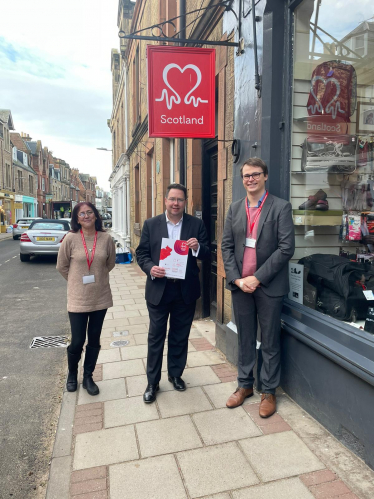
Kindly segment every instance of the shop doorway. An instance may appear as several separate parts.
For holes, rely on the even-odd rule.
[[[216,320],[217,306],[217,190],[218,168],[218,141],[214,139],[209,141],[205,141],[203,151],[203,218],[208,234],[210,249],[210,257],[209,261],[205,261],[203,267],[203,311],[205,317],[209,317],[214,321]]]

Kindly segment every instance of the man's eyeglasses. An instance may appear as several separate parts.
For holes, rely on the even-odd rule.
[[[80,212],[78,215],[78,217],[82,218],[86,216],[86,215],[88,216],[92,216],[94,212],[92,211],[88,211],[86,212]]]
[[[251,180],[249,179],[253,178],[253,180],[257,180],[261,177],[259,176],[265,172],[256,172],[252,174],[246,174],[241,177],[246,180]]]
[[[167,198],[169,202],[170,201],[171,203],[175,203],[177,202],[179,204],[183,203],[185,200],[186,199],[178,198]]]

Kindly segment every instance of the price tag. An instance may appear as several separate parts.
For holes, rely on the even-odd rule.
[[[364,295],[367,300],[374,300],[374,295],[372,290],[363,290]]]

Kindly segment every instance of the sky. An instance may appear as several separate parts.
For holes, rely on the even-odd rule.
[[[61,2],[54,0],[0,0],[1,23],[0,40],[0,109],[11,109],[16,132],[26,132],[35,140],[41,140],[43,147],[47,146],[54,156],[65,160],[71,166],[98,178],[98,185],[109,191],[109,176],[111,172],[112,152],[98,151],[98,147],[111,148],[111,134],[106,122],[111,116],[112,103],[111,48],[119,49],[117,21],[118,0],[65,0]]]

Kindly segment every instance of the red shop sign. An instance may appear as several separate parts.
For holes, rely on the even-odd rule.
[[[148,76],[148,109],[149,137],[205,138],[215,138],[215,49],[210,49],[147,45]]]

